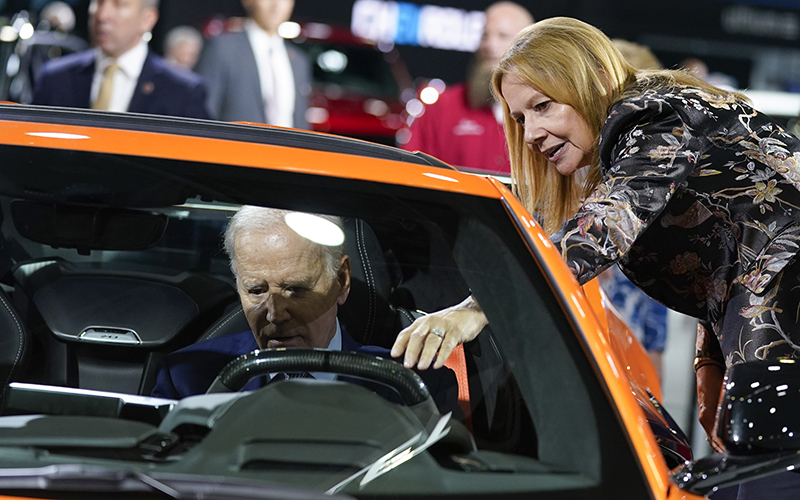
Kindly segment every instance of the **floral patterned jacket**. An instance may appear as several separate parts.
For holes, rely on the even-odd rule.
[[[649,90],[621,100],[612,107],[601,134],[599,149],[603,181],[574,216],[552,238],[582,284],[616,261],[627,275],[650,295],[671,308],[688,315],[714,322],[720,315],[729,287],[738,282],[757,294],[763,292],[770,281],[800,249],[800,141],[764,115],[743,103],[724,103],[696,88]]]

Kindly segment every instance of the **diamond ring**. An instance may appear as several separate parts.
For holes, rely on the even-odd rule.
[[[432,334],[437,336],[443,339],[445,335],[445,333],[442,329],[438,328],[433,328],[431,331]]]

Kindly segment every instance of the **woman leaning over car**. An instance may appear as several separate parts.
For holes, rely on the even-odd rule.
[[[701,421],[710,435],[724,367],[747,361],[800,354],[800,328],[796,315],[800,302],[800,260],[794,259],[800,246],[800,142],[771,119],[751,107],[744,95],[716,88],[684,72],[673,70],[635,70],[600,30],[573,18],[550,18],[525,28],[494,69],[493,88],[505,111],[505,126],[516,193],[532,213],[536,213],[582,285],[616,262],[641,289],[670,308],[704,321],[714,333],[709,335],[701,328],[697,363],[701,401]],[[406,366],[439,367],[457,344],[473,339],[488,321],[472,297],[460,304],[424,317],[399,335],[392,353],[399,356],[404,350]]]

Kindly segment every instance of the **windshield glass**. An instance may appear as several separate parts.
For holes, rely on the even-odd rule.
[[[339,493],[360,497],[427,496],[445,494],[510,495],[523,493],[549,499],[555,490],[604,499],[621,480],[628,486],[613,498],[642,498],[645,484],[625,436],[558,297],[502,200],[428,189],[264,169],[43,148],[0,146],[0,206],[2,210],[1,298],[11,306],[24,338],[24,354],[11,360],[0,427],[0,491],[8,491],[19,473],[96,480],[112,490],[179,491],[211,482],[308,489],[314,494]],[[304,291],[282,274],[296,264],[261,263],[253,268],[242,253],[238,287],[223,245],[223,234],[231,218],[244,204],[334,216],[344,233],[344,253],[349,259],[349,294],[338,303],[337,356],[327,351],[300,360],[291,350],[262,350],[262,357],[236,358],[258,347],[252,330],[275,309],[259,310],[248,301],[277,285],[286,304],[311,303],[322,274]],[[417,317],[456,304],[472,293],[489,319],[488,328],[454,355],[446,368],[415,373],[392,363],[387,353],[399,331]],[[312,376],[274,382],[276,372],[309,372]],[[82,488],[79,481],[52,481],[50,489]],[[252,275],[267,271],[283,277],[252,284]],[[158,392],[169,376],[170,392]],[[266,365],[278,368],[251,374]],[[293,308],[294,319],[307,311]]]

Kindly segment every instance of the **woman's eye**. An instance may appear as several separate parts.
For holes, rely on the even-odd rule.
[[[551,101],[544,101],[540,103],[539,103],[534,106],[534,110],[537,111],[542,111],[546,110],[549,105]]]
[[[516,123],[521,124],[519,125],[524,125],[525,120],[523,115],[521,115],[516,118],[515,119]]]

